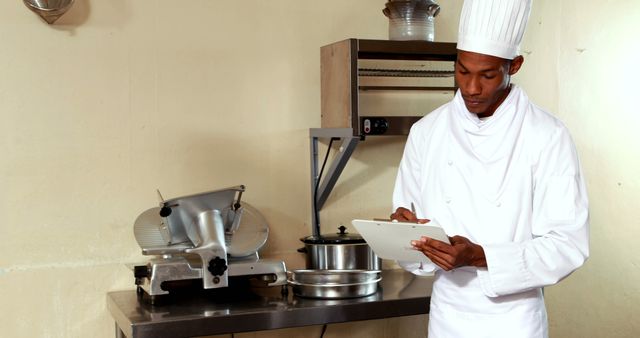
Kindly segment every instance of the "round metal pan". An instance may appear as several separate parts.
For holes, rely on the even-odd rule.
[[[373,294],[377,291],[378,283],[381,279],[381,271],[377,270],[310,270],[294,270],[289,272],[288,284],[292,287],[293,293],[297,296],[309,298],[331,299],[352,298],[369,296]]]
[[[378,285],[377,283],[382,279],[380,278],[369,282],[362,283],[340,284],[328,284],[324,285],[320,284],[306,284],[293,281],[288,281],[289,285],[291,285],[293,291],[296,296],[311,298],[332,299],[351,298],[364,297],[376,293]]]
[[[362,270],[358,269],[354,270],[338,270],[305,269],[290,271],[290,280],[302,284],[314,284],[318,285],[335,284],[350,284],[371,282],[380,278],[380,270]]]

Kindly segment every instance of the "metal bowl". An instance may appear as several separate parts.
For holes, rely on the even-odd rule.
[[[359,269],[351,270],[333,270],[311,269],[303,269],[290,271],[290,280],[298,283],[305,284],[327,285],[328,284],[349,284],[370,282],[379,279],[381,274],[380,270],[363,270]]]
[[[381,279],[381,271],[377,270],[294,270],[289,272],[288,284],[292,287],[293,293],[297,296],[310,298],[333,299],[365,297],[373,294],[377,291],[378,283]]]
[[[23,0],[23,3],[31,10],[43,18],[47,23],[51,24],[55,22],[58,18],[68,11],[73,4],[75,0]]]
[[[288,284],[291,285],[293,291],[296,296],[311,298],[332,299],[353,298],[369,296],[377,292],[378,283],[382,278],[377,279],[369,282],[345,284],[328,284],[324,285],[320,284],[306,284],[293,281],[288,281]]]

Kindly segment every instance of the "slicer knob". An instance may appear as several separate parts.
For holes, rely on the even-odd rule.
[[[161,217],[167,217],[172,214],[172,210],[171,208],[167,206],[163,206],[160,211],[159,213]]]
[[[214,276],[219,276],[223,275],[227,268],[226,260],[223,259],[219,257],[215,257],[215,258],[209,261],[208,267],[208,271]]]
[[[134,270],[135,284],[140,286],[143,282],[144,277],[145,278],[149,278],[150,276],[150,271],[148,266],[146,265],[142,265],[144,266],[134,266]]]

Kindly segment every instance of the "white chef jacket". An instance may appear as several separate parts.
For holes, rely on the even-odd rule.
[[[429,328],[429,338],[452,337],[547,337],[547,319],[541,288],[558,282],[583,264],[589,254],[588,197],[574,144],[566,128],[558,119],[533,104],[519,87],[512,85],[511,92],[490,118],[483,121],[467,110],[459,91],[452,101],[442,106],[415,123],[411,129],[400,165],[393,195],[394,209],[415,204],[417,217],[434,220],[441,225],[449,236],[461,235],[482,246],[486,256],[487,268],[463,267],[447,272],[432,264],[422,265],[400,262],[406,269],[417,274],[436,271],[431,301]]]

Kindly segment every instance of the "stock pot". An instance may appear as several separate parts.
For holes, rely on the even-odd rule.
[[[380,270],[381,264],[381,259],[374,253],[366,242],[360,235],[346,233],[346,227],[341,225],[336,234],[313,236],[309,236],[301,239],[305,246],[298,251],[306,253],[306,265],[307,269],[333,270]]]

